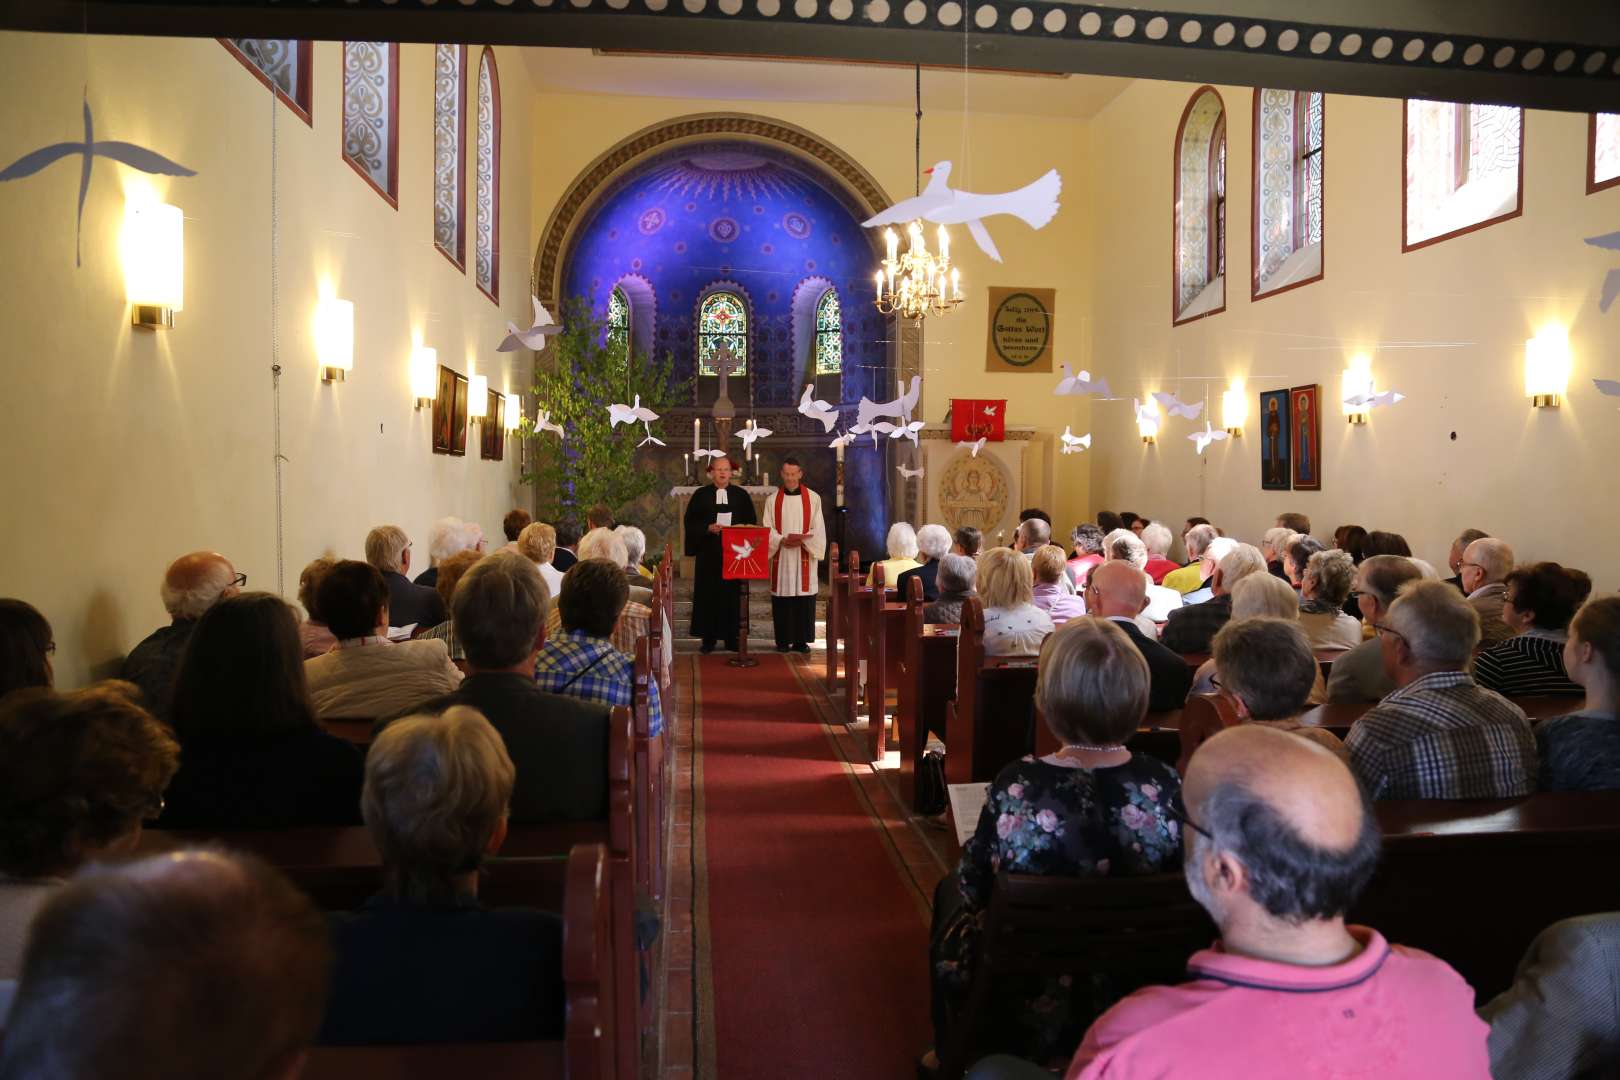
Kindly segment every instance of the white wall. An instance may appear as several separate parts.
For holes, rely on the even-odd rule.
[[[189,549],[218,548],[249,575],[249,588],[276,589],[278,569],[271,382],[271,102],[261,84],[216,41],[52,36],[0,33],[0,93],[12,104],[0,129],[0,160],[81,135],[81,95],[87,83],[98,138],[133,141],[199,171],[195,178],[150,177],[98,160],[84,212],[84,266],[72,263],[78,160],[60,162],[35,176],[0,186],[0,234],[6,241],[0,284],[9,309],[0,391],[9,416],[0,429],[0,503],[6,511],[0,594],[24,598],[43,610],[55,630],[59,686],[110,673],[130,647],[166,618],[157,595],[166,562]],[[504,463],[480,461],[474,427],[465,459],[431,454],[428,414],[412,408],[407,365],[413,335],[421,335],[449,367],[488,374],[494,389],[527,387],[517,365],[494,353],[508,318],[524,318],[534,223],[528,178],[532,95],[520,55],[498,51],[504,111],[500,309],[431,246],[432,46],[402,46],[400,209],[391,208],[341,160],[341,45],[316,43],[313,127],[276,104],[282,441],[284,455],[284,584],[291,599],[302,564],[323,552],[358,558],[369,526],[393,521],[411,533],[424,566],[428,525],[446,512],[472,518],[497,537],[505,510],[528,501],[511,442]],[[173,331],[132,330],[117,249],[127,187],[147,183],[186,214],[186,298]],[[356,304],[356,366],[344,385],[322,385],[315,365],[311,320],[322,283]]]
[[[1598,556],[1620,526],[1620,511],[1600,486],[1620,448],[1617,404],[1594,393],[1591,377],[1620,377],[1620,310],[1602,316],[1596,308],[1603,275],[1620,260],[1581,241],[1620,227],[1620,189],[1586,195],[1586,115],[1528,112],[1525,123],[1524,216],[1403,255],[1401,251],[1401,101],[1332,96],[1326,101],[1325,280],[1255,302],[1249,301],[1252,89],[1220,86],[1228,114],[1228,287],[1225,313],[1171,328],[1172,145],[1178,119],[1195,86],[1138,81],[1099,113],[1087,130],[1095,177],[1094,365],[1125,395],[1163,389],[1201,398],[1207,385],[1216,424],[1226,379],[1246,377],[1251,419],[1245,436],[1195,456],[1187,420],[1168,421],[1155,448],[1141,445],[1128,401],[1097,405],[1092,460],[1094,506],[1130,509],[1178,524],[1188,515],[1203,514],[1235,534],[1254,540],[1281,510],[1306,511],[1320,537],[1344,522],[1402,532],[1419,554],[1443,568],[1450,539],[1464,527],[1481,527],[1510,541],[1522,559],[1556,559],[1591,571],[1600,590],[1620,586],[1620,573]],[[1297,493],[1260,491],[1258,392],[1313,382],[1323,387],[1323,491]],[[1560,410],[1532,410],[1523,392],[1523,344],[1545,321],[1567,324],[1574,357],[1571,391]],[[1347,426],[1338,409],[1340,374],[1353,353],[1371,350],[1377,385],[1407,394],[1408,401],[1374,412],[1366,427]]]

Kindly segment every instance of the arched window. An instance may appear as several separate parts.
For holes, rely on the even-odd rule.
[[[1522,211],[1522,109],[1510,106],[1475,105],[1408,99],[1404,111],[1404,197],[1403,252],[1520,215]]]
[[[836,290],[830,287],[822,293],[816,308],[815,351],[815,375],[836,375],[842,372],[843,349],[840,305]]]
[[[1594,113],[1589,116],[1588,194],[1616,185],[1620,183],[1620,113]]]
[[[500,91],[493,50],[486,46],[481,55],[477,84],[476,207],[474,246],[474,275],[477,286],[494,301],[499,301],[500,185]]]
[[[1176,137],[1174,225],[1175,247],[1173,322],[1179,323],[1225,310],[1226,146],[1224,105],[1215,89],[1205,86],[1196,91],[1183,113]]]
[[[275,39],[221,39],[222,45],[263,83],[274,90],[278,98],[307,123],[312,123],[312,42],[305,40]]]
[[[1251,298],[1255,298],[1321,279],[1323,271],[1322,221],[1324,100],[1322,93],[1257,88],[1254,99],[1254,185]]]
[[[628,358],[630,338],[630,308],[629,301],[623,289],[617,286],[610,293],[607,310],[606,346],[622,358]]]
[[[398,97],[399,47],[397,43],[379,42],[345,42],[344,46],[343,159],[395,209],[398,205]]]
[[[719,375],[714,360],[714,354],[721,345],[728,346],[737,364],[732,375],[746,375],[748,317],[745,304],[738,294],[727,291],[716,291],[703,299],[699,310],[698,344],[699,375]]]
[[[439,44],[435,51],[434,106],[434,245],[459,269],[464,269],[465,259],[464,222],[464,156],[466,136],[466,46]]]

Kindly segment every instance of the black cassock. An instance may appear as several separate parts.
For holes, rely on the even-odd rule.
[[[730,484],[725,490],[728,505],[717,506],[717,488],[710,483],[698,489],[691,497],[684,516],[685,554],[696,558],[691,626],[690,635],[703,640],[720,640],[730,643],[738,639],[741,581],[722,581],[721,534],[707,532],[719,512],[730,512],[732,525],[754,525],[758,523],[751,497],[740,487]]]

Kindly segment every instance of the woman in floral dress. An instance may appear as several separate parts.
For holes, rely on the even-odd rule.
[[[1132,641],[1109,620],[1080,617],[1049,636],[1041,653],[1036,699],[1050,729],[1064,745],[1057,753],[1039,759],[1026,757],[1005,767],[992,784],[975,833],[965,847],[957,871],[943,880],[935,895],[931,958],[936,1045],[948,1035],[971,982],[984,918],[999,869],[1021,874],[1087,876],[1151,874],[1176,870],[1181,866],[1180,779],[1174,768],[1152,757],[1134,755],[1123,745],[1147,714],[1149,667]],[[1019,992],[998,995],[994,1025],[1010,1044],[1001,1048],[1039,1062],[1066,1061],[1091,1020],[1112,1002],[1108,988],[1097,984],[1073,985],[1066,979],[1031,982]]]

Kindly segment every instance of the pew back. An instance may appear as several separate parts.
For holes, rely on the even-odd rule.
[[[861,656],[860,581],[860,561],[858,551],[852,548],[846,555],[846,571],[843,577],[843,593],[840,604],[841,636],[845,646],[844,673],[844,720],[848,725],[857,722],[860,689],[859,676]]]
[[[969,597],[963,603],[957,649],[956,700],[947,706],[946,769],[947,782],[953,784],[992,780],[1001,768],[1034,749],[1034,695],[1038,670],[1034,660],[985,660],[983,641],[983,609],[977,597]]]
[[[833,541],[829,546],[829,589],[825,620],[826,667],[825,672],[825,684],[830,695],[836,688],[839,675],[840,611],[844,573],[840,558],[840,545]]]

